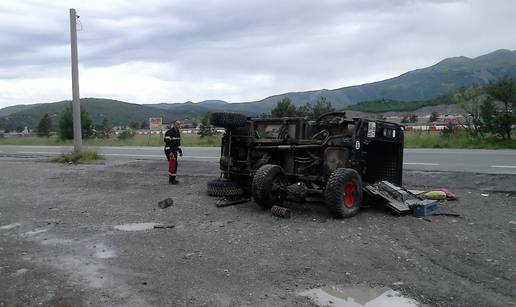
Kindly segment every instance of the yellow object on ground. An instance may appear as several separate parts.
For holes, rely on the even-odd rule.
[[[431,192],[427,192],[425,195],[426,198],[432,200],[442,200],[446,199],[446,193],[442,191],[429,191]]]

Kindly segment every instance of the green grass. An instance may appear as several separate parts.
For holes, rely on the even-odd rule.
[[[52,162],[67,163],[84,163],[96,161],[105,159],[104,157],[93,151],[86,151],[82,152],[78,152],[64,153],[58,156],[51,159]]]
[[[423,131],[405,132],[405,147],[410,148],[453,148],[506,149],[516,149],[516,136],[511,140],[504,140],[491,136],[486,136],[482,138],[469,138],[463,130],[459,130],[456,134],[449,137],[441,136],[439,132],[429,132]],[[149,136],[136,136],[132,138],[123,140],[119,140],[115,138],[103,139],[89,139],[84,141],[85,146],[99,147],[102,146],[149,146],[160,147],[164,146],[163,137],[158,135]],[[72,141],[61,141],[54,137],[47,138],[29,137],[7,137],[5,138],[0,138],[0,145],[51,145],[60,146],[73,145]],[[197,135],[182,134],[182,147],[216,147],[220,146],[221,140],[221,135],[201,138]]]
[[[107,139],[98,139],[96,138],[83,140],[83,145],[86,146],[98,147],[103,146],[152,146],[159,147],[164,146],[163,137],[159,135],[145,136],[139,136],[137,135],[132,138],[121,140],[114,137]],[[45,138],[33,137],[6,137],[0,139],[0,145],[39,145],[70,146],[74,143],[70,140],[64,141],[60,140],[56,137]],[[221,135],[201,138],[199,135],[183,134],[181,142],[183,147],[218,147],[221,143]]]
[[[477,138],[473,138],[467,135],[465,131],[461,130],[450,136],[443,136],[438,132],[417,131],[413,132],[405,132],[405,148],[454,148],[477,149],[516,149],[516,141],[514,138],[511,140],[503,140],[489,135]]]
[[[50,138],[42,137],[25,137],[18,136],[14,137],[8,137],[0,138],[0,145],[53,145],[58,146],[73,145],[72,141],[61,141],[54,137],[48,137]]]

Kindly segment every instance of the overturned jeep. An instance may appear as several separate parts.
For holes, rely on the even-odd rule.
[[[310,121],[305,118],[248,118],[244,115],[235,113],[212,113],[209,118],[212,125],[225,128],[225,133],[222,139],[220,164],[221,178],[208,183],[208,194],[215,196],[234,196],[242,194],[252,195],[255,202],[265,210],[280,204],[287,198],[294,198],[298,200],[321,199],[336,218],[350,217],[356,214],[361,206],[364,196],[364,191],[373,197],[383,193],[373,185],[384,181],[400,187],[402,183],[403,149],[404,137],[403,130],[400,125],[388,122],[358,118],[347,118],[345,112],[334,112],[322,115],[316,121]]]

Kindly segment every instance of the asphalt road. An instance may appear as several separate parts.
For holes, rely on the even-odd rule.
[[[444,171],[465,172],[499,174],[516,174],[516,150],[483,150],[461,149],[405,149],[404,160],[404,169],[411,170]],[[91,147],[106,156],[118,159],[164,159],[163,149],[159,147]],[[0,155],[33,155],[50,156],[59,154],[65,152],[71,151],[72,147],[66,146],[62,147],[56,146],[20,146],[4,145],[0,147]],[[183,159],[187,161],[218,161],[220,154],[220,149],[213,147],[185,147]]]

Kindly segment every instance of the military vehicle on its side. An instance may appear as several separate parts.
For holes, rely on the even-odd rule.
[[[273,118],[249,118],[242,114],[222,112],[210,114],[210,121],[212,125],[225,128],[225,133],[222,139],[220,164],[221,178],[208,183],[208,194],[215,196],[234,196],[244,193],[252,196],[255,202],[264,209],[281,204],[288,196],[301,200],[309,198],[320,198],[336,218],[350,217],[356,214],[362,204],[365,186],[383,181],[402,186],[402,176],[404,137],[403,127],[397,124],[384,121],[359,118],[347,118],[345,112],[336,112],[324,114],[314,121],[299,117]]]

